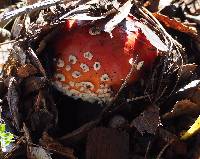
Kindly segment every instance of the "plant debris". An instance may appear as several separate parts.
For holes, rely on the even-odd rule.
[[[10,132],[15,139],[5,145],[5,152],[0,152],[0,158],[5,159],[11,158],[50,159],[54,158],[73,159],[77,158],[90,159],[163,158],[200,158],[199,142],[200,126],[200,97],[200,55],[200,19],[200,0],[180,0],[170,1],[158,0],[154,1],[150,0],[139,1],[133,0],[79,0],[75,1],[65,0],[4,0],[0,4],[0,119],[4,126],[3,132]],[[141,55],[137,55],[128,61],[131,66],[130,70],[124,77],[114,98],[108,103],[100,102],[89,103],[75,97],[72,90],[72,98],[56,89],[52,79],[55,71],[54,65],[57,57],[56,51],[53,45],[59,40],[57,38],[66,27],[73,28],[75,29],[69,31],[81,34],[78,30],[80,26],[93,26],[87,36],[99,36],[103,31],[110,38],[115,38],[113,31],[118,31],[120,36],[119,26],[126,31],[127,36],[123,36],[124,42],[119,42],[123,52],[126,47],[135,51],[127,43],[129,32],[133,32],[136,28],[146,40],[136,39],[141,46],[150,44],[154,47],[146,49],[146,53],[152,51],[157,53],[154,62],[146,69],[141,61]],[[130,82],[131,75],[136,75],[135,70],[142,72],[134,82]],[[123,19],[128,17],[136,20],[133,26]],[[117,67],[123,70],[123,64],[116,60]],[[67,67],[62,66],[62,62],[57,64],[70,71],[73,64]],[[68,41],[65,45],[71,47],[74,42]],[[80,87],[70,81],[71,87]],[[82,62],[77,64],[75,69],[79,69],[79,65],[83,66]],[[90,41],[83,41],[84,45],[89,45]],[[111,39],[110,45],[114,45],[115,41]],[[93,65],[90,69],[97,68]],[[127,30],[127,24],[131,29]],[[100,40],[99,44],[104,44]],[[101,91],[107,92],[103,88]],[[111,67],[110,63],[106,64]],[[86,58],[90,59],[92,56]]]
[[[159,108],[155,106],[151,106],[146,109],[148,110],[145,110],[142,114],[132,121],[130,126],[132,127],[135,126],[140,133],[143,134],[145,131],[151,134],[155,134],[155,133],[157,129],[160,124],[159,113]]]
[[[186,25],[180,22],[175,19],[171,19],[168,17],[159,13],[154,13],[154,15],[159,21],[164,23],[166,26],[179,31],[185,33],[186,33],[192,36],[193,37],[198,38],[198,36],[197,29],[195,27],[189,26]]]

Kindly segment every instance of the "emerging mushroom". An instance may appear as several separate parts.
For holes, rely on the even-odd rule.
[[[80,98],[83,100],[90,102],[107,102],[111,100],[119,89],[130,70],[137,56],[138,62],[138,66],[137,71],[131,76],[129,84],[135,81],[140,77],[140,70],[141,66],[147,68],[152,64],[158,53],[157,49],[147,40],[145,36],[138,27],[136,27],[135,23],[138,19],[133,19],[128,17],[112,31],[112,37],[107,33],[99,30],[98,27],[104,22],[100,22],[93,24],[87,24],[86,22],[80,21],[67,20],[65,30],[56,38],[54,46],[56,55],[55,62],[55,71],[53,79],[53,82],[57,89],[63,92],[63,93],[76,99]]]

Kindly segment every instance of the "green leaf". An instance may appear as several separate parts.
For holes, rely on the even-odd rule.
[[[7,125],[3,124],[0,124],[0,132],[5,132],[6,128],[4,127]]]
[[[12,133],[8,132],[6,132],[6,125],[4,124],[0,124],[0,144],[2,149],[9,145],[9,144],[14,141],[13,138],[14,140],[14,135]]]

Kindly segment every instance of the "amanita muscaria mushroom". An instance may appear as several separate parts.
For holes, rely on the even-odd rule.
[[[134,23],[139,20],[128,17],[112,31],[112,37],[107,33],[102,31],[94,30],[95,27],[102,23],[87,24],[86,22],[70,20],[67,20],[65,29],[56,39],[53,47],[55,50],[55,71],[53,79],[53,82],[57,89],[63,92],[63,93],[76,99],[80,98],[86,101],[93,102],[97,101],[100,102],[109,102],[119,89],[130,70],[134,61],[137,57],[138,70],[131,76],[129,84],[139,79],[143,67],[147,68],[152,65],[153,62],[158,54],[157,50],[147,39],[140,29]]]

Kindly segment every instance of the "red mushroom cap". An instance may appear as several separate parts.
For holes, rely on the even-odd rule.
[[[107,102],[111,100],[114,95],[118,90],[132,67],[132,61],[134,61],[137,55],[141,65],[143,63],[145,68],[151,65],[158,53],[156,48],[151,45],[139,28],[135,27],[133,19],[127,18],[125,22],[116,27],[112,32],[112,38],[108,33],[96,30],[96,33],[92,31],[94,25],[81,23],[80,21],[72,21],[68,20],[66,23],[67,26],[65,31],[58,37],[54,46],[56,56],[55,71],[53,81],[54,85],[61,91],[69,96],[73,96],[75,99],[80,98],[86,101],[93,102],[97,101],[100,102]],[[133,82],[139,78],[139,68],[138,71],[132,76],[130,81]]]

